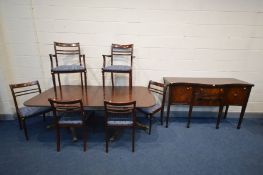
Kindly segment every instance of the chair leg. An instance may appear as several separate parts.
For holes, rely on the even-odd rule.
[[[132,88],[132,72],[133,71],[129,72],[129,87]]]
[[[216,128],[217,130],[219,128],[220,120],[221,122],[221,117],[223,109],[223,106],[221,106],[220,105],[217,119]]]
[[[166,123],[166,128],[168,128],[168,123],[170,111],[170,104],[168,104],[167,110]]]
[[[61,85],[60,74],[58,72],[58,82],[59,88],[61,91]]]
[[[85,88],[87,89],[87,72],[85,70],[84,75]]]
[[[86,151],[87,147],[87,124],[85,123],[83,127],[83,145],[84,153]]]
[[[105,87],[105,75],[103,74],[105,74],[103,70],[102,73],[102,77],[103,83],[103,87]]]
[[[26,140],[28,141],[29,140],[28,133],[25,120],[27,119],[23,118],[22,117],[23,124],[23,128]]]
[[[136,151],[135,150],[135,124],[132,128],[132,152]]]
[[[80,75],[81,81],[81,87],[83,90],[83,76],[81,71]]]
[[[190,124],[192,116],[192,112],[193,106],[191,105],[189,106],[188,119],[187,128],[191,127],[190,126]]]
[[[60,77],[60,73],[58,73],[58,79],[60,92],[62,92],[61,81]]]
[[[43,121],[46,121],[46,114],[43,114]]]
[[[226,119],[229,107],[229,105],[227,105],[225,111],[224,115],[224,119]]]
[[[56,97],[57,95],[56,82],[55,78],[55,74],[53,73],[52,72],[52,77],[54,89],[55,95]]]
[[[114,82],[113,73],[111,73],[111,75],[112,87],[114,87]]]
[[[109,140],[108,131],[108,127],[105,127],[105,138],[106,148],[105,146],[106,150],[106,153],[108,153],[108,144]]]
[[[150,135],[151,134],[152,122],[152,115],[150,113],[149,118],[149,130],[148,134]]]
[[[61,151],[60,150],[60,130],[59,126],[56,126],[56,133],[57,147],[57,152]]]
[[[22,120],[20,116],[18,114],[17,118],[18,116],[19,127],[21,131],[23,128],[22,121],[20,120]]]

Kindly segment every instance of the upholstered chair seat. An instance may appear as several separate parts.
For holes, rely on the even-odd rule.
[[[29,117],[38,115],[49,112],[50,110],[51,112],[51,108],[49,107],[22,107],[18,109],[20,110],[19,111],[22,117]]]
[[[86,70],[84,66],[77,65],[73,64],[74,65],[63,65],[52,68],[51,71],[56,72],[64,73],[67,72],[77,72],[84,71]]]
[[[107,72],[106,71],[112,72],[111,71],[126,72],[131,71],[132,67],[131,69],[131,66],[121,65],[111,65],[113,66],[108,66],[104,68],[103,67],[103,71]]]

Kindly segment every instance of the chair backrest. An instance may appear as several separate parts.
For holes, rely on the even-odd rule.
[[[67,115],[79,113],[78,117],[80,117],[80,121],[81,119],[84,123],[85,118],[85,114],[82,101],[81,99],[71,100],[64,101],[54,98],[50,98],[48,99],[51,105],[53,112],[53,114],[57,122],[59,119],[60,115]],[[76,115],[71,115],[74,116]]]
[[[124,57],[130,59],[130,63],[132,67],[133,63],[133,44],[128,44],[124,45],[118,44],[112,44],[111,48],[111,52],[112,58],[111,62],[113,65],[113,57],[117,57],[124,58]]]
[[[155,94],[153,94],[155,98],[157,103],[162,104],[164,104],[165,100],[166,90],[167,87],[162,83],[157,82],[150,80],[148,85],[148,89],[152,92]]]
[[[58,55],[80,55],[80,44],[78,43],[64,43],[54,42],[54,46],[55,54]]]
[[[80,44],[78,43],[66,43],[54,42],[54,47],[56,63],[57,67],[58,65],[58,57],[63,57],[72,56],[70,57],[74,56],[78,57],[80,65],[82,65],[80,49]]]
[[[122,102],[118,102],[104,101],[105,113],[105,119],[107,122],[110,118],[119,119],[130,119],[135,125],[136,115],[135,111],[136,107],[136,101]],[[107,123],[106,121],[105,123]]]
[[[34,81],[30,82],[15,84],[10,84],[9,87],[10,87],[13,98],[15,105],[15,107],[18,114],[19,109],[18,111],[19,106],[18,102],[17,97],[20,97],[28,95],[37,93],[41,93],[41,89],[38,81]]]

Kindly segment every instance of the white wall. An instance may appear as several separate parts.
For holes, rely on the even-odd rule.
[[[152,0],[134,0],[130,1],[118,0],[9,0],[0,0],[1,13],[1,48],[0,61],[6,65],[1,65],[1,81],[0,90],[1,94],[0,107],[0,113],[13,113],[13,107],[8,106],[13,104],[7,84],[34,80],[39,79],[44,90],[52,87],[50,68],[49,53],[53,53],[53,41],[70,42],[80,42],[82,50],[86,55],[88,71],[88,83],[94,85],[102,85],[101,75],[102,59],[101,55],[109,53],[111,43],[131,43],[135,44],[134,79],[134,85],[146,85],[150,79],[161,81],[164,76],[214,77],[231,77],[254,83],[247,110],[249,112],[263,112],[263,81],[262,77],[263,53],[263,0]],[[65,78],[65,83],[79,83],[79,77],[73,76],[69,82],[69,78]]]

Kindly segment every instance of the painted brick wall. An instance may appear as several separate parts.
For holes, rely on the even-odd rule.
[[[88,83],[92,85],[102,85],[101,75],[102,59],[101,55],[109,53],[111,43],[131,43],[135,44],[134,79],[134,85],[146,85],[150,79],[160,81],[165,76],[217,77],[233,77],[256,84],[252,91],[247,111],[254,112],[263,112],[263,80],[262,76],[263,54],[263,0],[257,0],[150,0],[134,0],[130,1],[116,0],[21,0],[0,0],[1,34],[1,50],[4,50],[5,54],[0,54],[1,63],[9,64],[3,71],[1,65],[1,88],[0,113],[13,113],[12,100],[8,88],[9,83],[29,81],[39,79],[44,90],[50,88],[52,84],[50,72],[50,63],[48,54],[53,52],[53,41],[70,42],[80,42],[82,51],[86,55],[88,71]],[[80,80],[78,76],[63,77],[65,84],[78,84]],[[118,84],[122,85],[127,84],[127,77],[117,76]],[[239,110],[239,108],[232,108],[232,110]]]

